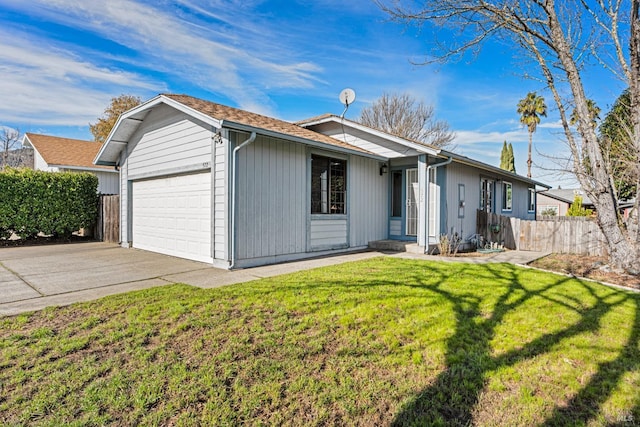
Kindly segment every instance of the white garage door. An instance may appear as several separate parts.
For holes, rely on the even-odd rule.
[[[208,172],[133,182],[132,193],[132,215],[133,247],[174,256],[205,262],[212,263],[211,247],[211,174]]]

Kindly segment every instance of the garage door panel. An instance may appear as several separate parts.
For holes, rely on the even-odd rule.
[[[133,247],[204,262],[212,262],[211,249],[211,173],[190,174],[143,181],[133,182],[132,201],[133,223]]]

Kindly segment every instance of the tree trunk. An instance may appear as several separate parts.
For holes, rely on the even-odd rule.
[[[631,25],[630,50],[630,75],[629,83],[630,105],[631,117],[633,133],[633,148],[635,149],[636,159],[640,159],[640,1],[633,0],[630,17]],[[631,237],[635,243],[636,249],[640,247],[640,212],[637,211],[640,209],[640,164],[636,163],[636,179],[635,222],[634,227],[630,227]],[[635,255],[640,258],[640,249],[639,248]]]
[[[532,177],[531,171],[532,159],[532,132],[529,132],[528,154],[528,158],[527,162],[528,168],[527,177],[530,178]]]
[[[549,18],[550,35],[555,45],[557,54],[565,71],[578,114],[583,119],[578,121],[578,132],[582,138],[583,144],[589,164],[590,176],[578,174],[578,179],[582,187],[590,197],[597,211],[597,221],[606,239],[610,257],[610,262],[613,266],[632,274],[640,274],[640,266],[638,262],[638,242],[627,237],[622,225],[618,218],[617,207],[610,181],[609,172],[606,167],[596,132],[590,121],[584,118],[591,118],[580,74],[571,54],[570,46],[565,38],[554,8],[552,6],[549,10]],[[632,13],[632,28],[631,57],[640,58],[639,54],[633,52],[633,41],[637,36],[638,27],[635,35],[633,28],[637,22]],[[633,0],[636,11],[639,0]],[[640,118],[640,111],[633,116]]]

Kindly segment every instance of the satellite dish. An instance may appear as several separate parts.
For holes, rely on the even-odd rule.
[[[341,103],[345,105],[345,108],[340,118],[343,119],[348,109],[350,104],[351,104],[355,101],[356,95],[354,90],[349,88],[344,88],[346,89],[342,90],[339,96]]]
[[[346,108],[347,107],[355,101],[356,95],[354,90],[350,88],[346,88],[340,92],[339,98],[342,104],[344,104]]]

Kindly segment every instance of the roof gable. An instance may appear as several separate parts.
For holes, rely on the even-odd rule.
[[[101,143],[75,139],[30,133],[26,133],[24,143],[33,147],[40,155],[49,166],[73,167],[77,168],[92,169],[98,168],[107,170],[112,169],[106,166],[96,166],[92,161],[102,147]]]
[[[296,122],[296,124],[314,131],[330,135],[334,135],[333,138],[338,140],[338,135],[345,138],[346,141],[353,145],[356,145],[380,155],[390,158],[411,156],[426,153],[432,155],[437,155],[441,149],[422,142],[411,140],[388,133],[333,114],[324,114],[318,116]],[[349,134],[350,138],[347,140],[345,134]],[[347,133],[344,128],[349,129]]]

